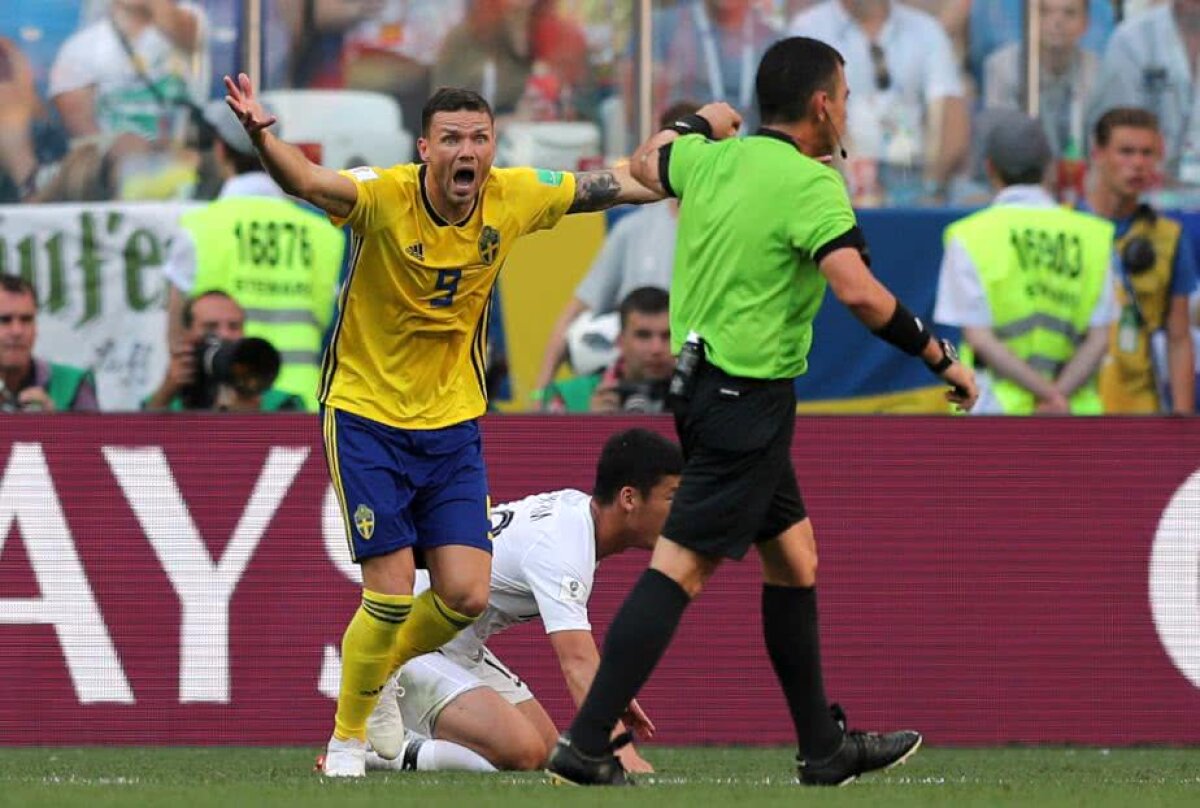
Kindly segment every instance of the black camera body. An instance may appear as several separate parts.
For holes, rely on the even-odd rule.
[[[267,341],[255,336],[234,341],[224,340],[209,333],[197,343],[194,350],[195,375],[192,382],[179,393],[185,409],[212,409],[220,386],[227,385],[243,396],[259,395],[272,386],[282,365],[279,352]]]
[[[630,381],[622,380],[616,386],[621,411],[629,412],[657,413],[664,411],[669,383],[669,379],[659,380]]]

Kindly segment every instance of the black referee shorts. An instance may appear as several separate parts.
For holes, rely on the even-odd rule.
[[[774,537],[807,516],[789,454],[795,425],[796,400],[792,380],[760,380],[729,376],[711,363],[702,364],[691,400],[675,407],[676,427],[686,464],[662,535],[702,555],[741,559],[753,543]]]

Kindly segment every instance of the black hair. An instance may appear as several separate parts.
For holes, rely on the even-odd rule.
[[[237,150],[222,138],[218,138],[222,144],[226,156],[233,168],[235,174],[240,175],[255,172],[266,171],[256,151],[246,154]]]
[[[476,92],[461,88],[451,88],[443,87],[435,91],[425,104],[422,110],[422,133],[424,137],[428,137],[433,116],[439,112],[453,112],[462,110],[486,113],[490,119],[494,121],[493,111],[485,98]]]
[[[1136,107],[1116,107],[1108,110],[1098,119],[1095,125],[1093,134],[1096,145],[1101,148],[1107,147],[1114,129],[1121,127],[1126,127],[1152,131],[1158,133],[1160,129],[1158,117],[1151,111]]]
[[[612,435],[605,443],[598,462],[592,495],[597,502],[603,505],[611,504],[624,486],[632,486],[645,497],[665,476],[682,474],[684,461],[680,448],[676,443],[654,432],[641,428],[633,428]]]
[[[187,299],[184,304],[181,315],[184,329],[189,329],[193,326],[194,320],[194,306],[197,301],[210,297],[220,297],[237,303],[232,296],[222,290],[212,289],[203,292]]]
[[[763,124],[796,122],[807,117],[809,104],[814,93],[820,90],[832,93],[835,89],[835,83],[838,67],[846,62],[843,57],[835,48],[821,41],[806,37],[790,37],[775,42],[762,57],[756,76],[756,88],[760,117]]]
[[[670,105],[661,115],[659,121],[659,125],[660,129],[665,129],[678,120],[689,114],[696,113],[702,105],[689,100],[682,100]]]
[[[0,273],[0,290],[12,294],[27,294],[34,297],[36,303],[36,294],[33,285],[26,279],[20,275]]]
[[[993,164],[993,168],[1004,187],[1016,185],[1036,185],[1041,183],[1045,177],[1046,167],[1032,167],[1023,169],[1018,172],[1005,172]]]
[[[623,332],[631,313],[636,312],[640,314],[658,314],[669,310],[669,296],[667,291],[658,287],[644,286],[630,291],[622,301],[619,308],[620,328]]]

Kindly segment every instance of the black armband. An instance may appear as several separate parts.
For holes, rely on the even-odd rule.
[[[920,318],[909,311],[897,298],[895,311],[889,321],[881,328],[872,332],[878,337],[888,342],[908,354],[914,356],[921,355],[933,335]]]
[[[684,116],[671,124],[666,128],[675,131],[681,135],[696,134],[700,134],[710,141],[713,137],[713,130],[711,124],[704,118],[697,114],[693,113]]]

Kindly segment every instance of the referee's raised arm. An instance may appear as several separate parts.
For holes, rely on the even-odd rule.
[[[640,145],[631,159],[630,170],[632,177],[648,189],[660,195],[673,195],[663,169],[663,157],[670,152],[666,147],[679,137],[688,134],[701,134],[711,140],[719,140],[735,135],[741,127],[742,117],[735,109],[725,102],[714,102],[701,107],[696,113],[684,116],[669,126],[657,132]]]
[[[347,218],[353,210],[357,199],[357,187],[353,181],[333,170],[313,163],[298,148],[273,136],[267,129],[277,121],[275,116],[268,114],[256,97],[248,76],[243,73],[238,75],[237,81],[226,75],[223,80],[227,91],[226,103],[239,119],[254,145],[267,172],[286,193],[302,199],[336,217]]]

